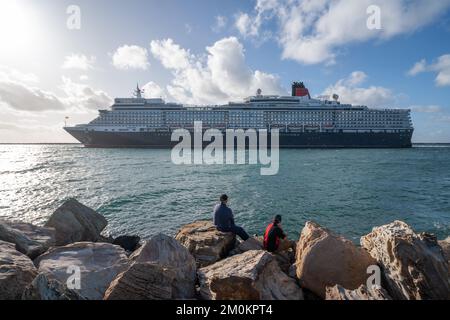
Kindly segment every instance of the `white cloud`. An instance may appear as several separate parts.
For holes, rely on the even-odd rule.
[[[364,72],[359,71],[355,71],[346,78],[338,80],[335,84],[328,87],[322,94],[325,95],[330,96],[335,93],[339,95],[340,99],[343,103],[348,103],[358,105],[365,105],[371,107],[392,107],[391,104],[395,103],[395,97],[390,89],[378,86],[361,87],[360,85],[364,82],[367,76]]]
[[[207,55],[196,56],[176,44],[170,39],[151,42],[151,50],[155,58],[159,60],[166,68],[172,70],[174,78],[172,82],[167,88],[168,93],[177,101],[185,103],[201,103],[214,104],[225,103],[231,100],[236,100],[255,93],[259,87],[267,94],[276,94],[285,93],[280,84],[277,76],[257,70],[253,71],[246,65],[243,45],[234,37],[230,37],[219,40],[211,46],[206,48]]]
[[[92,88],[85,84],[75,83],[70,78],[64,77],[62,79],[63,83],[60,87],[66,95],[66,97],[62,99],[66,105],[78,109],[91,109],[96,110],[96,109],[109,107],[112,103],[112,99],[108,94],[101,90],[96,90]]]
[[[85,71],[92,69],[96,59],[94,56],[89,57],[83,54],[72,54],[70,55],[65,57],[65,59],[62,66],[63,69],[75,69]]]
[[[437,58],[433,63],[429,64],[423,59],[415,64],[408,72],[409,75],[413,76],[423,72],[433,72],[437,73],[435,80],[436,86],[450,86],[450,54],[446,54]]]
[[[33,111],[56,110],[63,110],[65,107],[62,101],[54,94],[38,88],[34,86],[38,81],[38,77],[33,74],[26,74],[11,68],[1,66],[0,69],[0,104],[9,108],[22,111]]]
[[[152,81],[151,81],[147,83],[140,89],[143,89],[144,91],[144,97],[147,98],[159,98],[161,97],[165,99],[167,96],[165,90],[159,86],[159,85]]]
[[[259,29],[260,25],[260,21],[256,19],[252,19],[247,13],[238,13],[236,16],[235,26],[242,36],[246,37],[251,36],[257,36],[258,34]]]
[[[0,104],[6,105],[8,107],[16,110],[27,111],[63,110],[66,108],[62,100],[52,93],[33,87],[13,81],[0,80]]]
[[[399,35],[410,33],[434,21],[450,7],[450,0],[435,1],[413,0],[401,0],[397,1],[385,0],[294,0],[288,1],[278,0],[257,0],[253,15],[244,12],[237,15],[236,26],[243,36],[260,36],[265,23],[274,18],[279,26],[277,38],[283,50],[282,57],[286,59],[292,59],[305,64],[328,63],[334,63],[340,48],[352,43],[357,43],[378,40],[386,40]],[[372,30],[367,27],[368,14],[366,9],[371,5],[378,5],[381,10],[381,30]]]
[[[165,68],[174,70],[183,69],[187,68],[190,64],[189,59],[190,59],[190,55],[189,51],[182,48],[177,44],[174,43],[172,39],[167,39],[165,40],[158,40],[152,41],[150,45],[153,56],[161,62]]]
[[[128,44],[123,46],[119,47],[113,55],[112,59],[113,61],[113,65],[118,69],[122,70],[135,69],[139,69],[146,70],[150,65],[148,58],[148,53],[147,49],[134,45],[129,46]]]
[[[213,31],[217,33],[221,31],[226,27],[228,20],[225,16],[219,15],[215,17],[215,23],[212,28]]]
[[[12,111],[28,112],[57,111],[64,111],[70,109],[79,110],[94,109],[98,107],[106,107],[110,105],[112,100],[106,93],[100,90],[95,90],[85,84],[81,84],[75,83],[68,78],[63,77],[63,83],[60,87],[66,95],[60,95],[43,89],[38,87],[37,77],[32,74],[24,74],[16,70],[5,67],[0,67],[0,105],[7,108]]]
[[[414,66],[409,70],[407,74],[411,76],[413,76],[425,71],[426,71],[427,66],[426,65],[426,61],[427,60],[423,59],[422,60],[414,64]]]

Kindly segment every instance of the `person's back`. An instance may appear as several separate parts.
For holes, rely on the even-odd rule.
[[[215,206],[214,213],[214,224],[219,231],[221,231],[225,232],[229,231],[234,223],[233,215],[231,209],[227,207],[225,203],[220,203]]]
[[[274,219],[272,223],[270,223],[266,229],[264,236],[264,240],[263,244],[265,249],[270,252],[275,252],[279,247],[280,243],[280,239],[284,239],[287,237],[286,236],[282,229],[280,225],[281,221],[281,216],[277,215]]]
[[[241,237],[245,241],[250,237],[243,228],[235,225],[233,213],[231,209],[227,205],[228,199],[227,195],[223,194],[220,198],[220,203],[215,206],[214,211],[213,218],[213,222],[216,227],[218,231],[225,232],[231,232]]]

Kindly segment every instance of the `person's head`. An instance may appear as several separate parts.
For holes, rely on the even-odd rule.
[[[220,197],[220,202],[224,204],[227,204],[228,200],[228,196],[226,194],[222,194]]]
[[[273,222],[276,226],[277,225],[281,223],[282,219],[281,215],[278,214],[274,217]]]

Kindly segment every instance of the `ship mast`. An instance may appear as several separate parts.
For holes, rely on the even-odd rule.
[[[143,98],[142,97],[142,93],[143,95],[144,91],[142,88],[141,90],[138,83],[136,89],[133,94],[134,96],[135,97],[139,99]]]

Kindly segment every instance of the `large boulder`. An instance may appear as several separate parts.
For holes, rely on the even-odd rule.
[[[55,245],[55,230],[52,228],[41,227],[26,223],[14,222],[0,221],[0,240],[12,243],[14,243],[17,250],[33,259],[46,251],[50,247]]]
[[[106,300],[167,300],[173,298],[173,287],[172,283],[175,276],[170,269],[162,267],[161,265],[145,262],[141,263],[137,262],[131,265],[129,269],[119,274],[112,282],[106,292],[104,298]]]
[[[62,247],[58,247],[51,249],[46,253],[42,255],[35,260],[39,273],[44,273],[51,279],[55,279],[64,284],[70,283],[72,285],[77,284],[75,277],[78,269],[80,272],[80,287],[69,287],[83,297],[90,300],[101,300],[106,290],[109,286],[112,280],[121,272],[128,268],[129,262],[125,252],[121,247],[107,243],[79,242]]]
[[[69,289],[66,285],[55,279],[48,276],[48,274],[40,273],[25,290],[22,296],[22,300],[83,300],[87,299],[80,295],[77,291]]]
[[[350,241],[313,222],[307,222],[301,233],[300,239],[296,248],[296,274],[302,287],[307,288],[320,297],[325,298],[327,286],[332,286],[339,284],[349,289],[356,289],[361,285],[366,283],[368,277],[367,268],[372,265],[376,265],[376,261],[363,249],[357,247]]]
[[[378,261],[382,268],[387,284],[386,288],[390,294],[395,299],[448,299],[450,294],[450,288],[448,280],[448,266],[435,237],[431,235],[423,233],[418,235],[405,223],[401,221],[397,221],[380,227],[373,228],[371,233],[361,238],[361,245]]]
[[[200,294],[204,299],[225,300],[235,300],[239,299],[248,300],[303,300],[303,294],[301,289],[294,280],[281,271],[273,255],[267,252],[260,250],[252,250],[241,254],[230,257],[203,268],[199,269],[198,274],[200,286]]]
[[[130,256],[130,260],[140,263],[149,263],[156,264],[171,271],[174,275],[173,280],[171,284],[172,288],[173,299],[186,299],[193,298],[195,294],[196,268],[196,262],[194,258],[186,248],[173,238],[163,234],[158,234],[147,241],[136,251]]]
[[[233,255],[240,254],[247,251],[254,250],[263,250],[263,241],[262,237],[250,237],[249,239],[237,243],[235,248],[231,251],[230,251],[229,255]]]
[[[199,221],[183,226],[177,233],[175,238],[184,246],[185,246],[194,257],[199,267],[210,265],[228,256],[229,252],[235,247],[236,238],[233,233],[226,233],[218,231],[211,221]]]
[[[0,300],[17,300],[21,299],[23,291],[33,280],[37,273],[37,271],[33,263],[30,258],[16,250],[14,244],[2,241],[0,241]]]
[[[100,232],[106,227],[107,223],[105,218],[90,208],[80,203],[74,199],[69,199],[60,206],[51,216],[45,225],[47,227],[53,227],[56,231],[56,246],[62,246],[76,242],[88,241],[89,242],[95,242],[102,239]]]
[[[326,288],[326,300],[392,300],[388,293],[382,288],[378,286],[372,286],[368,288],[364,285],[362,285],[358,288],[354,290],[348,290],[339,285],[334,285],[336,286]]]
[[[438,242],[441,247],[443,251],[444,258],[447,260],[448,268],[448,275],[450,279],[450,237],[448,237],[444,240],[438,241]]]

